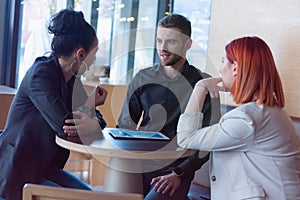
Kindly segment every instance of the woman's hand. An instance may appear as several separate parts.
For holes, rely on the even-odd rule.
[[[225,89],[222,83],[222,78],[206,78],[208,79],[203,79],[197,82],[195,86],[196,87],[202,87],[207,90],[205,91],[208,92],[212,98],[216,98],[219,97],[219,91],[225,91]]]
[[[207,93],[210,93],[211,98],[215,98],[219,97],[219,91],[224,91],[223,87],[219,85],[222,81],[222,78],[208,78],[206,79],[202,79],[196,83],[196,84],[191,95],[188,103],[186,107],[185,112],[201,112],[203,107],[203,106]]]
[[[94,107],[103,105],[104,104],[107,97],[107,92],[103,87],[97,86],[92,92],[89,96],[85,104],[85,105],[91,109]]]
[[[91,118],[85,113],[78,111],[76,111],[72,113],[74,114],[72,115],[77,116],[76,119],[66,119],[65,122],[67,124],[75,124],[73,125],[64,125],[63,127],[65,135],[66,134],[69,136],[74,136],[83,135],[94,131],[100,128],[100,126],[97,119],[95,118]]]
[[[97,86],[95,89],[95,106],[99,106],[104,104],[107,97],[107,92],[103,87]]]

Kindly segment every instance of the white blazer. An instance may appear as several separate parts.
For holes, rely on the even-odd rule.
[[[217,124],[201,129],[203,114],[194,112],[182,114],[179,121],[177,131],[177,140],[180,147],[187,148],[196,149],[204,151],[211,151],[210,166],[210,173],[211,195],[212,200],[239,200],[243,199],[260,200],[266,199],[271,200],[300,199],[300,139],[290,118],[284,110],[276,107],[257,106],[255,102],[251,102],[240,106],[224,115]]]

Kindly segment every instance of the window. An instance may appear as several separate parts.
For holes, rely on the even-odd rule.
[[[18,52],[19,63],[18,70],[18,85],[20,83],[27,70],[32,64],[35,58],[42,55],[47,54],[50,50],[51,36],[47,30],[46,23],[50,16],[68,5],[66,1],[48,0],[25,0],[22,2],[23,6],[23,14],[21,18],[22,20],[20,24],[21,28],[20,42],[19,40],[20,46]]]
[[[193,45],[187,56],[191,64],[196,66],[205,71],[205,67],[208,35],[209,28],[211,0],[110,0],[23,0],[23,7],[22,28],[19,52],[19,75],[18,82],[20,83],[26,71],[31,65],[36,57],[44,54],[50,51],[50,46],[51,38],[46,29],[45,23],[51,15],[57,12],[61,9],[72,6],[76,10],[81,10],[84,14],[86,19],[96,30],[99,41],[99,48],[95,62],[85,77],[89,79],[88,74],[98,78],[103,67],[109,67],[110,71],[110,81],[115,82],[126,82],[130,80],[138,70],[152,65],[157,59],[155,44],[156,25],[158,20],[170,12],[182,14],[188,17],[192,23],[192,33]]]
[[[181,14],[187,17],[191,21],[192,27],[192,37],[193,43],[191,48],[187,54],[187,58],[191,64],[199,68],[203,71],[206,71],[205,65],[206,63],[206,59],[208,42],[209,28],[210,22],[211,4],[211,0],[197,0],[193,1],[193,0],[188,1],[184,0],[174,0],[173,12]]]
[[[149,65],[153,63],[154,48],[155,42],[155,38],[153,31],[155,28],[157,20],[158,6],[158,0],[152,0],[151,2],[148,0],[130,0],[124,1],[118,0],[116,6],[114,18],[114,24],[113,33],[111,63],[110,61],[111,71],[111,81],[122,82],[126,82],[132,78],[134,70],[144,65]]]

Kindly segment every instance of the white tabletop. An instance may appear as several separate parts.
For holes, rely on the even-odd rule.
[[[170,141],[139,140],[131,139],[115,139],[108,133],[111,128],[107,128],[103,130],[103,134],[90,134],[78,137],[70,137],[62,138],[57,136],[56,139],[57,144],[65,148],[76,151],[84,153],[88,153],[93,155],[97,155],[122,158],[133,159],[175,159],[181,157],[186,157],[192,155],[196,150],[189,150],[180,148],[177,144],[176,138],[174,138]]]
[[[56,143],[63,147],[71,150],[90,154],[96,157],[107,156],[110,158],[109,163],[105,163],[107,167],[103,190],[110,192],[123,192],[142,193],[142,178],[141,173],[145,172],[141,162],[150,161],[170,160],[169,164],[178,158],[183,157],[187,157],[195,153],[195,150],[187,150],[178,147],[176,138],[170,141],[139,140],[133,139],[114,139],[109,133],[110,128],[105,128],[102,133],[95,133],[77,137],[56,137]],[[167,161],[166,165],[168,165]]]

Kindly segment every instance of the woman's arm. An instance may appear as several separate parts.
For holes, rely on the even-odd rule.
[[[177,129],[177,142],[180,147],[184,148],[195,149],[203,151],[216,151],[239,150],[247,150],[249,142],[253,140],[255,129],[253,120],[245,112],[235,109],[225,114],[221,119],[220,122],[211,126],[207,127],[201,128],[203,115],[201,112],[195,112],[185,113],[181,115],[179,121]]]
[[[84,105],[85,106],[90,109],[94,109],[95,107],[100,106],[104,104],[107,96],[107,92],[103,87],[97,86],[88,97],[87,100]]]
[[[206,78],[208,79],[203,79],[197,82],[194,88],[188,103],[185,110],[185,113],[192,112],[201,112],[205,99],[207,93],[209,93],[212,98],[216,98],[219,97],[219,91],[223,90],[223,88],[218,85],[223,80],[220,78]]]
[[[68,101],[68,90],[64,87],[61,86],[62,81],[57,74],[57,70],[53,70],[56,69],[46,66],[40,66],[31,71],[31,77],[26,80],[28,83],[28,95],[35,108],[38,110],[45,120],[50,126],[54,131],[60,134],[63,134],[63,130],[64,120],[68,118],[72,118],[72,113],[68,108],[66,104]]]
[[[77,110],[73,112],[74,119],[70,118],[65,120],[65,124],[63,127],[65,135],[66,134],[69,136],[75,136],[89,133],[97,131],[101,132],[102,129],[105,128],[106,124],[105,120],[104,120],[102,115],[99,110],[96,110],[96,106],[98,106],[103,105],[106,99],[107,95],[107,91],[103,88],[99,86],[98,85],[88,97],[84,105],[81,106],[76,109]],[[73,125],[68,125],[70,124],[75,124]]]
[[[178,145],[184,148],[198,149],[204,151],[218,150],[241,149],[247,148],[247,140],[251,140],[254,128],[252,119],[247,114],[240,111],[236,111],[225,114],[218,124],[202,128],[203,114],[201,111],[206,93],[209,92],[212,97],[216,97],[219,91],[223,89],[218,85],[221,80],[220,78],[211,78],[209,79],[204,79],[198,82],[195,87],[189,101],[184,114],[181,115],[177,127],[177,141]]]

